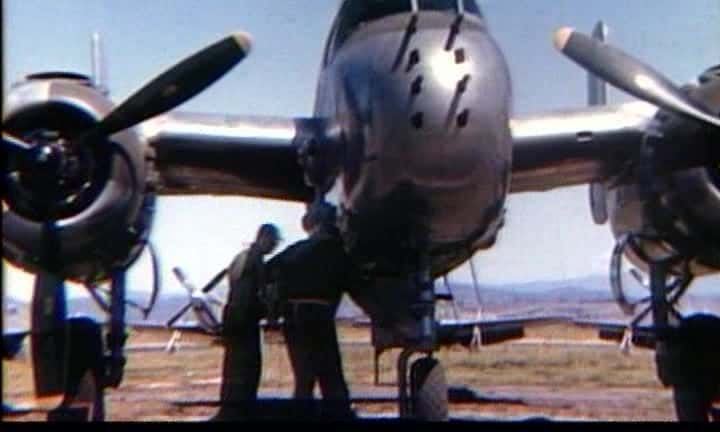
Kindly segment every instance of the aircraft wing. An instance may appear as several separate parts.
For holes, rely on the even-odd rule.
[[[623,104],[599,106],[515,117],[511,121],[511,129],[514,143],[511,188],[511,192],[543,191],[554,188],[603,181],[620,172],[624,166],[638,154],[643,135],[658,108],[644,102],[632,102]]]
[[[169,327],[163,322],[147,321],[149,322],[141,321],[135,321],[133,322],[127,322],[127,327],[135,329],[154,329],[172,331],[177,330],[190,333],[209,334],[205,328],[198,324],[193,322],[189,323],[176,323]]]
[[[321,125],[319,120],[307,119],[173,112],[146,122],[143,131],[148,142],[155,150],[155,165],[158,175],[158,192],[165,194],[195,194],[240,195],[296,201],[306,201],[312,197],[312,189],[305,184],[303,171],[298,159],[298,150],[304,141],[315,136]]]
[[[585,320],[575,320],[574,324],[581,327],[588,327],[597,329],[599,338],[603,340],[609,340],[621,343],[625,337],[628,323],[617,321]],[[649,326],[639,325],[633,328],[630,336],[633,344],[637,346],[651,349],[655,347],[656,337],[654,330]]]
[[[439,324],[445,326],[470,326],[489,327],[507,325],[544,325],[555,322],[570,322],[573,320],[567,316],[559,315],[540,315],[536,316],[520,317],[474,320],[470,319],[466,320],[444,319],[439,321]]]
[[[219,336],[219,333],[211,332],[205,327],[196,322],[183,322],[175,323],[171,326],[167,326],[167,324],[163,322],[157,322],[133,321],[126,324],[129,328],[148,329],[155,329],[173,331],[178,331],[202,334],[210,336]],[[277,322],[269,323],[266,319],[262,319],[259,324],[261,328],[276,329],[282,324],[283,320],[281,317]]]
[[[472,319],[463,320],[445,319],[437,321],[438,341],[439,345],[450,345],[457,344],[469,346],[476,342],[486,345],[496,344],[524,337],[524,328],[535,325],[545,325],[553,323],[566,323],[570,325],[574,322],[570,317],[559,315],[536,316],[505,318],[482,319],[478,320]],[[397,347],[397,340],[392,331],[379,326],[375,326],[372,321],[366,318],[362,318],[353,321],[353,327],[371,327],[373,344],[380,349]]]
[[[529,326],[538,325],[544,325],[552,323],[566,323],[573,322],[570,318],[558,315],[549,315],[518,318],[508,318],[473,320],[439,320],[438,337],[441,343],[459,343],[466,346],[472,344],[476,337],[480,338],[479,342],[483,345],[490,345],[524,337],[524,329]]]
[[[193,194],[242,195],[305,202],[312,198],[312,189],[306,184],[297,151],[309,139],[325,138],[323,120],[310,118],[289,118],[173,112],[148,121],[144,127],[145,138],[155,150],[155,167],[158,174],[158,192],[165,194]],[[623,104],[591,107],[519,116],[510,121],[514,141],[511,192],[543,191],[554,188],[606,180],[620,171],[638,152],[642,137],[658,108],[644,102],[633,102]]]

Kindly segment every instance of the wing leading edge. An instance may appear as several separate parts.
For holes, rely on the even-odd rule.
[[[162,194],[191,194],[240,195],[296,201],[306,201],[312,197],[312,190],[304,181],[302,168],[298,161],[298,148],[304,140],[316,135],[322,126],[322,121],[315,119],[292,119],[272,117],[238,116],[215,114],[180,113],[176,112],[158,118],[148,123],[144,132],[149,143],[155,150],[155,165],[158,175],[158,192]]]
[[[312,198],[313,190],[305,183],[303,170],[298,159],[298,149],[306,140],[324,136],[324,120],[311,118],[288,118],[175,112],[148,122],[144,130],[146,139],[155,150],[155,165],[158,175],[158,192],[162,194],[189,194],[240,195],[305,202]],[[519,116],[511,120],[513,143],[513,162],[511,192],[545,191],[554,188],[604,181],[619,173],[626,163],[637,155],[644,133],[658,108],[641,101],[617,105],[603,106]]]
[[[643,102],[634,102],[618,105],[592,107],[516,117],[510,121],[514,144],[511,192],[543,191],[553,188],[605,181],[618,174],[625,164],[638,154],[643,135],[658,108]]]

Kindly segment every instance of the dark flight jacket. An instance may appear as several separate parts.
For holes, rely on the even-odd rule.
[[[265,272],[262,254],[255,247],[251,248],[238,254],[229,267],[228,275],[230,286],[227,304],[224,311],[223,326],[228,329],[246,322],[258,322],[264,314],[264,309],[259,294],[265,282]],[[244,259],[244,265],[240,262]]]
[[[346,284],[349,267],[349,260],[339,237],[330,235],[320,235],[296,242],[274,257],[267,264],[270,277],[277,284],[281,300],[304,299],[315,299],[324,301],[334,304],[339,301]]]

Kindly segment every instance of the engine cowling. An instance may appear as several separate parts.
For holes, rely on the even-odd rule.
[[[720,151],[720,131],[660,110],[656,117],[653,128],[647,135],[643,143],[641,160],[638,165],[632,183],[622,185],[608,191],[608,207],[612,230],[617,239],[627,233],[650,234],[649,238],[638,242],[642,254],[653,260],[679,254],[689,258],[690,270],[693,274],[698,275],[720,271]],[[703,73],[698,86],[685,88],[692,98],[708,107],[712,112],[720,113],[720,67],[714,67]],[[681,152],[686,159],[687,152],[696,152],[695,159],[709,161],[706,165],[691,169],[677,170],[667,169]],[[647,262],[630,248],[626,248],[626,256],[635,265],[647,270]]]
[[[63,73],[34,74],[12,88],[4,106],[3,131],[34,144],[32,161],[8,155],[7,166],[6,192],[3,197],[3,258],[30,272],[51,271],[64,278],[81,282],[98,282],[107,278],[111,270],[126,268],[139,256],[148,238],[153,218],[155,197],[152,179],[152,152],[132,129],[120,131],[102,142],[73,147],[72,140],[102,119],[113,107],[112,103],[82,75]],[[54,231],[56,257],[48,258],[47,231],[49,223]]]

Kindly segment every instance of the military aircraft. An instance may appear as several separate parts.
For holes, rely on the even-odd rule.
[[[650,296],[646,302],[657,337],[657,367],[663,384],[673,387],[679,419],[705,419],[720,387],[719,364],[713,331],[682,331],[684,319],[670,310],[694,278],[720,270],[720,145],[720,65],[705,70],[697,83],[680,88],[652,68],[604,42],[601,28],[591,37],[566,27],[555,34],[556,48],[591,73],[590,107],[510,117],[510,76],[506,62],[475,0],[344,0],[327,37],[312,117],[286,118],[189,113],[170,111],[220,78],[250,52],[250,37],[235,33],[179,63],[115,107],[107,97],[101,81],[77,74],[51,72],[31,75],[8,92],[3,117],[3,143],[7,156],[3,205],[3,258],[37,274],[32,308],[37,394],[60,392],[68,379],[62,376],[63,347],[79,337],[66,329],[63,280],[70,279],[89,284],[111,279],[110,334],[105,344],[96,336],[93,342],[106,361],[100,387],[118,386],[122,380],[125,272],[147,244],[157,194],[245,195],[303,202],[330,200],[339,207],[338,224],[357,276],[348,293],[403,352],[398,368],[401,415],[437,420],[447,418],[447,395],[442,367],[431,353],[463,335],[436,323],[433,279],[447,273],[479,251],[492,248],[503,225],[507,194],[591,183],[591,209],[596,223],[609,223],[617,241],[616,256],[624,256],[650,275]],[[603,80],[645,102],[606,105]],[[632,314],[637,306],[624,300],[621,287],[614,284],[619,304]],[[408,361],[416,352],[422,355],[412,365],[408,384]],[[150,118],[142,132],[136,126]]]
[[[188,278],[185,272],[179,267],[173,267],[173,272],[183,287],[188,291],[189,299],[188,303],[174,314],[167,322],[166,327],[180,329],[176,323],[185,313],[191,310],[194,314],[196,318],[196,324],[189,326],[183,326],[182,329],[200,331],[215,336],[219,335],[222,322],[218,314],[227,302],[210,291],[227,275],[227,268],[224,268],[213,277],[206,285],[201,288],[197,288]]]

